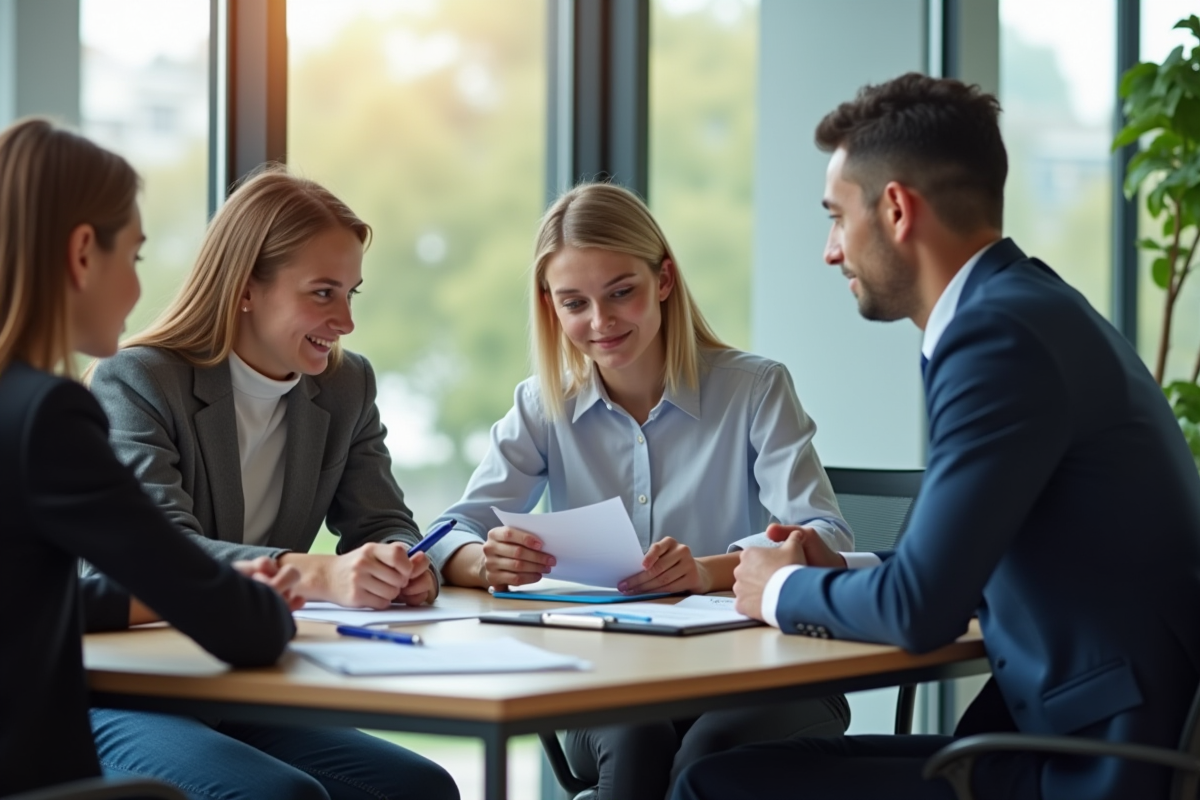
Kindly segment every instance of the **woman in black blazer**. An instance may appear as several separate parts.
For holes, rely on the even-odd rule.
[[[231,567],[215,562],[171,526],[110,449],[106,416],[87,390],[70,377],[76,352],[97,358],[113,354],[127,314],[140,294],[134,266],[143,237],[136,199],[139,180],[127,161],[43,120],[26,120],[0,134],[0,501],[4,522],[0,529],[0,606],[8,610],[5,645],[0,649],[0,796],[101,773],[88,722],[88,695],[82,663],[81,636],[86,627],[95,630],[122,628],[150,611],[166,619],[217,657],[237,666],[268,666],[278,658],[295,631],[287,602],[272,587],[270,574],[250,581]],[[102,573],[81,582],[77,572],[80,557],[94,564]],[[285,590],[295,576],[276,575],[277,585]]]

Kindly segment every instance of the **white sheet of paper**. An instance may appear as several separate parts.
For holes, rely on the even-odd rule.
[[[361,676],[376,675],[465,674],[592,669],[586,660],[551,652],[508,637],[468,642],[431,643],[418,646],[368,641],[341,641],[297,642],[290,645],[291,650],[322,667],[341,674]]]
[[[397,624],[412,624],[471,618],[477,617],[478,613],[427,606],[414,607],[395,605],[383,610],[360,608],[347,608],[334,603],[311,601],[294,613],[294,618],[343,625],[363,626]]]
[[[732,622],[743,622],[750,619],[732,609],[733,598],[706,598],[702,596],[692,596],[674,605],[654,603],[630,603],[607,607],[581,609],[577,606],[549,610],[550,613],[563,614],[603,615],[612,613],[618,620],[622,617],[648,617],[651,624],[682,629]],[[704,602],[708,600],[730,600],[727,608],[718,603]]]
[[[644,555],[631,521],[620,498],[613,498],[596,504],[564,511],[539,514],[518,514],[492,508],[503,525],[524,530],[537,536],[544,542],[544,551],[554,556],[557,562],[547,577],[607,588],[615,588],[620,581],[641,572]]]

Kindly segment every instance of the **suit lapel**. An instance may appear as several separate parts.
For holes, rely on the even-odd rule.
[[[244,537],[244,502],[234,403],[228,362],[223,362],[212,367],[198,367],[194,369],[194,395],[207,405],[194,415],[197,443],[204,460],[212,498],[217,538],[222,541],[242,542]]]
[[[268,536],[268,540],[281,546],[300,543],[304,525],[310,515],[322,464],[330,418],[330,414],[312,401],[321,391],[312,377],[305,376],[287,396],[287,438],[284,461],[284,481],[279,512]]]

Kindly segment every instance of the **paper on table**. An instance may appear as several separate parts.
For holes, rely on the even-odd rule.
[[[733,598],[709,598],[702,596],[692,596],[674,605],[653,603],[630,603],[613,609],[581,610],[575,607],[548,610],[542,613],[596,615],[603,616],[610,613],[618,620],[633,617],[645,617],[645,623],[683,630],[710,625],[752,621],[748,617],[733,610],[732,605]],[[709,601],[729,600],[728,604],[709,602]]]
[[[524,530],[537,536],[544,542],[544,552],[554,555],[556,562],[549,576],[557,580],[570,581],[613,589],[620,581],[641,572],[644,555],[632,524],[620,498],[613,498],[596,504],[564,511],[539,514],[518,514],[492,508],[503,525]]]
[[[455,674],[521,672],[559,670],[590,670],[592,665],[585,660],[548,651],[511,638],[501,638],[477,641],[433,643],[415,646],[366,641],[339,641],[299,642],[289,645],[292,650],[322,667],[343,674],[360,676],[379,675]]]
[[[347,625],[361,626],[395,624],[400,623],[412,624],[471,618],[477,617],[479,612],[473,612],[426,606],[416,607],[393,605],[386,609],[380,610],[344,607],[333,603],[310,601],[293,615],[297,619]]]

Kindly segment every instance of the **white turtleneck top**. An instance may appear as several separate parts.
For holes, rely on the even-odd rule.
[[[300,377],[281,381],[265,377],[232,352],[229,356],[240,458],[244,508],[244,524],[243,543],[254,545],[265,545],[267,536],[277,516],[281,502],[284,477],[284,458],[287,430],[285,423],[287,404],[286,395],[299,383]]]

